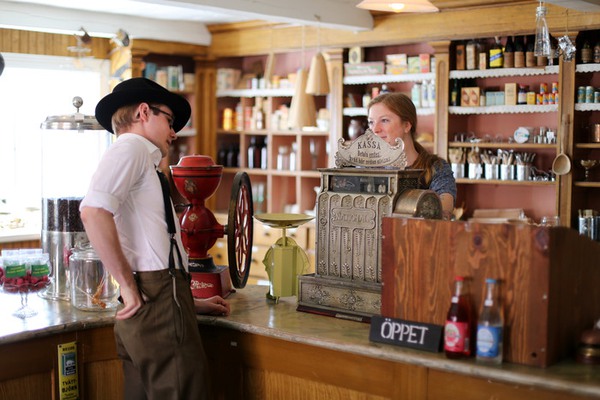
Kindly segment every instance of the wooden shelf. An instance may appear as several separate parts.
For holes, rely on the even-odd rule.
[[[481,70],[456,70],[450,71],[449,76],[450,79],[459,79],[482,78],[496,78],[501,77],[524,76],[547,75],[559,74],[559,66],[547,66],[545,67],[521,68],[501,68]]]
[[[292,97],[294,93],[294,88],[278,88],[276,89],[238,89],[226,90],[217,92],[217,97],[243,97],[247,98],[260,97]]]
[[[416,73],[414,74],[391,74],[371,75],[349,76],[345,76],[343,79],[343,85],[349,85],[368,84],[375,83],[386,83],[409,82],[419,82],[427,80],[435,80],[435,73]]]
[[[467,107],[459,106],[452,106],[448,107],[449,114],[460,115],[487,114],[505,114],[528,113],[546,113],[558,111],[558,104],[549,104],[547,105],[519,105],[487,106]]]
[[[450,142],[448,145],[449,148],[471,148],[476,147],[483,148],[506,149],[537,149],[542,150],[546,149],[551,150],[556,150],[559,148],[558,144],[545,144],[525,143],[521,144],[517,143],[508,143],[504,142],[500,143],[492,142]]]
[[[352,117],[357,116],[368,116],[367,108],[359,107],[347,107],[343,109],[343,115]],[[435,108],[417,108],[417,115],[420,116],[435,115]]]
[[[576,103],[575,106],[575,111],[600,111],[600,103]]]
[[[576,143],[575,146],[576,148],[583,149],[600,149],[600,143]]]
[[[456,179],[457,184],[468,184],[481,185],[479,184],[488,185],[506,185],[529,186],[551,186],[556,185],[557,181],[538,181],[528,180],[524,181],[512,180],[498,180],[476,179],[470,179],[462,178],[460,179]]]
[[[578,182],[574,182],[574,186],[578,187],[593,188],[600,188],[600,182],[588,181],[576,181]]]

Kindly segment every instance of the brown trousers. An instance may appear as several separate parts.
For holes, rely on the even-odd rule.
[[[124,400],[183,400],[208,399],[212,398],[207,377],[207,363],[200,336],[189,283],[186,275],[179,270],[175,270],[175,285],[168,270],[135,273],[138,286],[146,302],[131,319],[115,321],[115,335],[118,354],[123,363],[124,375]]]

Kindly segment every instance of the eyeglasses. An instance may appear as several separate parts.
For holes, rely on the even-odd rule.
[[[174,120],[174,116],[171,114],[167,112],[162,110],[159,108],[155,106],[150,106],[149,104],[149,108],[155,112],[158,112],[163,114],[167,116],[167,121],[169,125],[170,128],[173,129]]]

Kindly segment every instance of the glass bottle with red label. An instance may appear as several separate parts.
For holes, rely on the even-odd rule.
[[[456,276],[454,283],[454,292],[448,312],[444,329],[444,349],[445,353],[448,358],[465,358],[471,356],[471,327],[472,323],[470,302],[464,286],[464,277]]]

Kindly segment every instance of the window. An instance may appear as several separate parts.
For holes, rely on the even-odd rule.
[[[42,135],[50,132],[39,127],[48,116],[74,114],[76,110],[72,103],[73,97],[78,96],[85,102],[78,112],[93,116],[95,107],[100,98],[107,92],[108,60],[82,59],[61,57],[3,53],[6,66],[0,80],[0,213],[20,214],[25,210],[39,210],[41,204],[42,188]],[[70,176],[61,177],[78,183],[78,167],[73,165]],[[51,151],[59,151],[66,157],[77,149],[67,147]]]

